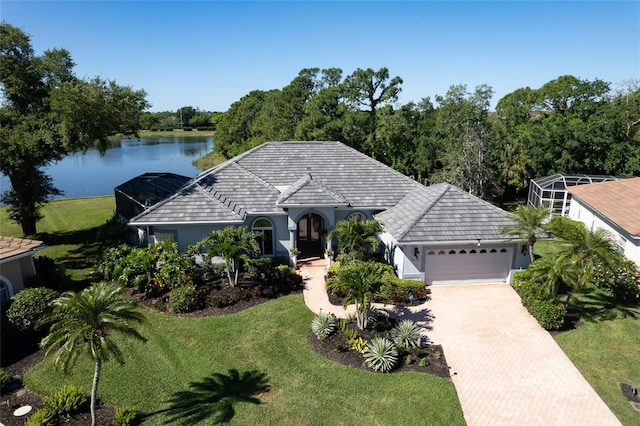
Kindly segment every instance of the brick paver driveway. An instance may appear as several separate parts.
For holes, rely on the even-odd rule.
[[[470,425],[620,425],[618,420],[591,387],[548,333],[542,329],[521,305],[518,295],[508,284],[491,285],[439,286],[432,287],[432,299],[426,303],[426,313],[432,320],[425,322],[431,342],[442,344],[453,375],[452,379],[457,390],[466,421]]]

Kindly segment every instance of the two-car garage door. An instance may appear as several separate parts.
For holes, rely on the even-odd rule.
[[[425,283],[434,285],[457,282],[498,283],[506,281],[511,267],[514,247],[483,247],[447,248],[431,248],[427,249],[425,265]]]

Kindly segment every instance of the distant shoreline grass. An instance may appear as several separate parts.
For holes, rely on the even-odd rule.
[[[128,135],[118,134],[114,136],[109,137],[110,140],[133,139],[138,137],[142,138],[161,137],[210,137],[214,136],[214,131],[200,131],[196,130],[186,131],[179,130],[167,131],[162,131],[140,130],[137,137],[133,135]]]

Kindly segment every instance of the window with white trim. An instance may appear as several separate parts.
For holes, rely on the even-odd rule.
[[[275,253],[274,252],[273,223],[268,219],[264,218],[260,218],[253,222],[252,231],[257,234],[257,238],[260,249],[260,255],[271,256]]]

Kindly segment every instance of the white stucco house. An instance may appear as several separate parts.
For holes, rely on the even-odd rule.
[[[36,274],[33,258],[34,254],[45,247],[42,241],[19,238],[0,236],[0,308],[9,299],[24,288],[25,281],[32,277]]]
[[[625,256],[634,262],[640,267],[640,177],[615,181],[590,184],[573,187],[569,189],[572,196],[572,201],[569,212],[569,218],[583,222],[590,230],[605,229],[611,233],[618,248]]]
[[[386,231],[380,236],[386,255],[395,266],[400,277],[421,279],[430,284],[452,281],[507,282],[512,270],[527,267],[528,259],[524,242],[509,240],[499,233],[499,229],[509,222],[506,212],[451,185],[443,184],[427,187],[375,160],[339,142],[267,142],[200,174],[185,184],[173,195],[151,206],[129,221],[129,225],[136,228],[141,241],[151,244],[167,238],[177,242],[181,250],[197,242],[214,230],[232,226],[244,226],[261,234],[261,256],[287,256],[291,247],[299,248],[301,255],[319,254],[336,244],[326,237],[338,221],[353,217],[381,220]]]

